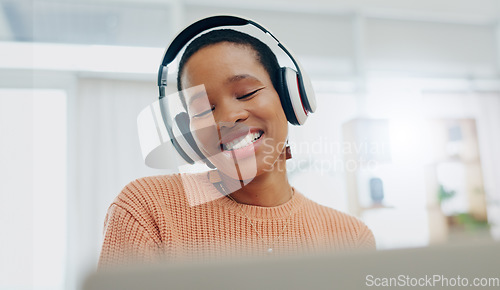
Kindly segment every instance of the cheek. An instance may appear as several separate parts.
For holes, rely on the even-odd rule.
[[[201,150],[206,152],[213,153],[218,149],[216,145],[219,139],[218,134],[217,127],[210,122],[208,125],[207,122],[199,121],[191,121],[190,127],[192,134],[198,146]]]
[[[265,139],[266,143],[264,147],[266,149],[262,152],[274,161],[274,160],[280,153],[286,141],[288,134],[288,122],[280,102],[278,95],[267,96],[266,101],[262,102],[256,112],[260,119],[264,121],[266,128],[267,138]]]
[[[269,96],[259,105],[258,111],[262,116],[264,120],[272,121],[272,126],[276,128],[280,131],[287,127],[287,121],[286,116],[284,112],[278,95]]]

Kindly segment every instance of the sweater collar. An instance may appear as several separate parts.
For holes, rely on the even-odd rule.
[[[191,188],[187,191],[200,193],[202,197],[200,200],[205,200],[208,202],[213,202],[215,206],[220,206],[228,209],[237,215],[244,216],[249,216],[247,217],[254,220],[279,219],[288,218],[292,213],[292,215],[300,209],[306,198],[297,189],[293,187],[294,193],[291,199],[283,204],[272,207],[268,207],[240,204],[223,195],[219,191],[209,180],[206,172],[203,173],[189,174],[189,177],[184,175],[182,179],[192,179],[193,183],[189,182],[186,184],[185,180],[184,182],[186,186]]]

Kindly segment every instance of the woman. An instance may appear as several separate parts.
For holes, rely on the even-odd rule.
[[[375,247],[374,235],[360,220],[339,211],[322,206],[308,199],[288,183],[285,164],[290,155],[286,143],[288,132],[287,118],[281,106],[278,71],[280,67],[273,52],[260,40],[243,33],[227,29],[218,29],[204,34],[190,43],[181,59],[178,72],[178,86],[180,91],[189,88],[201,88],[203,97],[194,98],[192,94],[183,94],[183,101],[189,115],[190,127],[200,149],[217,169],[207,173],[147,177],[136,180],[126,186],[109,208],[105,224],[105,235],[99,266],[121,263],[130,258],[151,261],[159,260],[200,259],[247,255],[277,255],[332,250]],[[199,197],[198,202],[193,202],[193,196]],[[205,199],[208,195],[218,197]]]

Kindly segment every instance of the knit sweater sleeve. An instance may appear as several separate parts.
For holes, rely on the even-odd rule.
[[[367,249],[376,249],[376,244],[374,236],[371,230],[362,222],[360,222],[360,225],[358,235],[358,242],[357,246],[358,248]]]
[[[127,264],[133,262],[153,262],[159,253],[159,247],[157,243],[153,238],[148,230],[128,211],[114,202],[109,208],[105,218],[104,233],[104,238],[98,264],[100,270],[114,266]]]

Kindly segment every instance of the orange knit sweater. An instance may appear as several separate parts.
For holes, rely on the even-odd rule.
[[[105,220],[103,245],[99,261],[99,268],[124,263],[130,259],[144,261],[206,259],[232,256],[269,255],[268,248],[273,248],[272,255],[293,254],[328,250],[332,251],[359,248],[375,248],[375,241],[372,233],[364,223],[352,216],[318,204],[308,199],[296,190],[291,200],[279,206],[273,207],[264,207],[239,204],[222,195],[209,180],[206,173],[166,175],[141,178],[128,184],[109,207]],[[208,200],[208,202],[193,202],[193,196]]]

